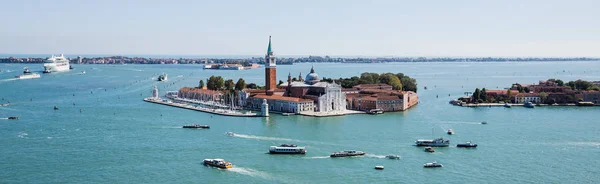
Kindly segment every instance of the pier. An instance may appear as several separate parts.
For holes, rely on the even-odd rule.
[[[214,114],[227,116],[244,117],[263,117],[262,115],[255,113],[246,112],[248,113],[242,113],[238,111],[227,110],[223,109],[214,109],[199,107],[194,106],[182,103],[177,103],[170,101],[166,101],[162,99],[158,98],[144,98],[144,101],[159,104],[176,107],[186,109],[204,112]]]

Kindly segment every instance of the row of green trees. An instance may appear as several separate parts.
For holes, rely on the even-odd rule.
[[[340,83],[343,88],[350,88],[356,85],[363,84],[386,84],[391,85],[393,89],[397,90],[412,91],[417,92],[417,84],[416,79],[410,77],[401,73],[395,73],[397,74],[389,73],[384,73],[380,74],[376,73],[364,72],[360,76],[355,76],[348,78],[340,78],[335,80],[331,78],[324,78],[321,80],[328,82],[335,82]]]
[[[246,88],[247,86],[245,80],[241,78],[240,77],[236,83],[234,83],[232,79],[225,80],[225,79],[220,76],[212,76],[207,79],[206,87],[210,90],[226,90],[230,91],[237,90],[242,90]],[[205,84],[203,80],[199,80],[199,88],[201,88],[205,87]]]

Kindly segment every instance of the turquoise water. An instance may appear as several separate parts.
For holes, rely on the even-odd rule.
[[[600,80],[600,62],[528,62],[524,63],[403,63],[381,64],[314,64],[315,70],[323,77],[348,77],[365,72],[402,72],[418,79],[420,103],[410,110],[374,116],[360,115],[322,118],[274,115],[269,118],[241,118],[220,116],[143,102],[141,98],[149,96],[153,85],[158,85],[161,94],[185,86],[196,86],[199,79],[205,79],[212,75],[221,75],[227,78],[244,78],[249,82],[264,83],[263,75],[264,69],[237,71],[202,70],[200,65],[75,65],[76,69],[69,72],[44,75],[40,79],[24,80],[11,80],[26,65],[0,64],[0,97],[11,101],[11,106],[0,108],[0,117],[19,116],[19,121],[0,120],[0,183],[245,183],[500,183],[593,183],[599,179],[600,135],[599,107],[541,107],[533,109],[519,108],[462,108],[449,105],[448,101],[464,95],[466,91],[472,92],[475,87],[491,89],[508,87],[512,83],[535,83],[539,80],[548,78]],[[446,137],[455,143],[472,141],[480,145],[477,149],[440,148],[434,153],[426,153],[420,148],[412,146],[416,138]],[[268,146],[289,143],[308,147],[307,155],[268,155]],[[301,71],[305,76],[312,64],[278,65],[278,79],[285,80],[290,71],[294,77]],[[223,170],[206,167],[200,164],[203,158],[223,158],[234,163],[234,169]],[[329,159],[330,152],[352,149],[368,152],[365,157]],[[187,130],[179,127],[193,123],[212,125],[210,130]],[[152,82],[151,77],[163,72],[169,73],[169,83]],[[421,165],[432,160],[444,164],[444,168],[424,169]],[[389,154],[402,155],[402,160],[388,160],[381,157]],[[28,65],[33,71],[42,72],[41,65]],[[449,128],[455,129],[455,135],[447,136],[444,131]],[[379,171],[372,169],[377,165],[385,165],[385,170]],[[227,137],[224,132],[235,132],[239,136]],[[488,121],[488,125],[480,125],[480,121]],[[85,69],[86,74],[78,75]]]

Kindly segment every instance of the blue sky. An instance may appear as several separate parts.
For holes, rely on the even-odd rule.
[[[517,57],[534,56],[567,57],[579,56],[600,57],[600,0],[506,0],[502,1],[432,0],[382,0],[364,1],[346,0],[314,1],[310,0],[298,1],[194,0],[145,1],[109,0],[96,1],[64,0],[44,1],[22,0],[18,1],[3,1],[0,13],[0,54],[43,54],[56,53],[79,54],[202,55],[263,55],[266,51],[268,35],[273,35],[273,48],[276,55],[386,56],[461,56],[471,57],[484,56]]]

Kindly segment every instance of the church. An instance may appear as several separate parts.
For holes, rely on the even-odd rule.
[[[266,100],[269,106],[269,111],[288,113],[318,112],[316,113],[341,112],[346,110],[346,96],[341,90],[341,86],[335,83],[321,82],[319,76],[315,71],[314,66],[304,79],[300,76],[300,81],[293,81],[290,73],[287,82],[277,87],[276,82],[276,59],[272,50],[271,37],[269,37],[269,42],[266,56],[265,57],[265,90],[247,90],[240,92],[240,103],[251,109],[260,109],[263,100]]]

